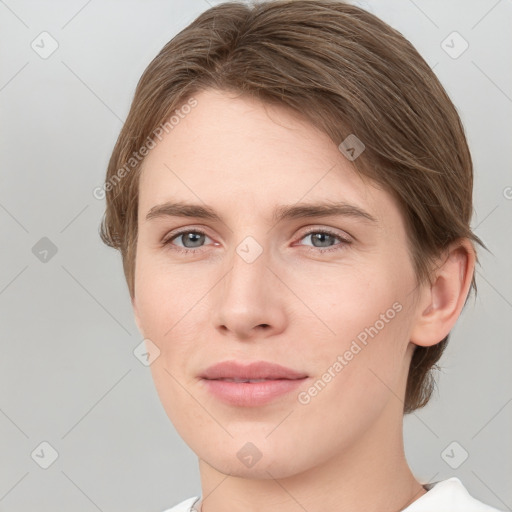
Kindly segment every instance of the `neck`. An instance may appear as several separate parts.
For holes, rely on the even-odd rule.
[[[321,463],[304,471],[285,478],[272,478],[272,467],[268,468],[268,479],[251,479],[222,473],[200,458],[199,465],[203,498],[201,505],[202,512],[256,512],[276,510],[283,512],[296,512],[301,509],[310,512],[323,512],[330,510],[357,512],[399,512],[427,492],[414,477],[405,458],[402,433],[402,415],[388,406],[374,425],[347,448],[340,451]],[[294,463],[292,454],[290,463]]]

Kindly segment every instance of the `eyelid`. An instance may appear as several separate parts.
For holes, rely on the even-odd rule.
[[[337,232],[335,228],[317,225],[307,228],[307,231],[301,233],[297,240],[299,241],[311,234],[316,233],[323,233],[339,239],[341,242],[325,248],[310,246],[299,244],[300,246],[307,247],[311,250],[321,254],[323,253],[342,250],[346,245],[350,245],[354,240],[354,237],[345,232],[341,233]],[[180,246],[176,246],[171,243],[174,239],[178,238],[183,235],[190,232],[201,234],[209,238],[211,238],[203,227],[187,226],[182,228],[178,228],[165,235],[160,244],[165,248],[169,246],[177,252],[188,254],[202,252],[205,246],[197,248],[185,248]]]
[[[353,243],[353,238],[344,234],[342,235],[331,228],[321,227],[311,227],[298,238],[299,241],[311,234],[316,233],[326,234],[339,240],[339,242],[332,245],[324,248],[320,247],[309,246],[301,244],[297,244],[300,246],[306,247],[308,250],[321,255],[327,253],[336,252],[338,253],[345,250],[347,246]]]
[[[339,238],[348,243],[355,240],[351,235],[344,231],[340,232],[335,228],[328,227],[324,226],[313,226],[301,235],[300,238],[301,239],[308,235],[308,234],[320,232],[326,233]]]
[[[303,228],[299,228],[299,230],[303,229],[307,229],[309,230],[302,234],[302,238],[311,232],[326,231],[333,235],[341,237],[345,239],[355,240],[355,238],[346,231],[338,232],[339,228],[333,228],[329,226],[321,225],[314,225],[314,226]],[[209,236],[205,228],[198,226],[191,225],[193,226],[185,226],[182,228],[177,228],[165,234],[162,239],[163,241],[167,241],[175,236],[188,232],[192,232],[196,231]]]
[[[182,235],[190,232],[199,233],[211,238],[205,230],[204,228],[197,227],[191,226],[193,227],[188,227],[179,228],[165,234],[161,241],[163,245],[170,243],[170,241]]]

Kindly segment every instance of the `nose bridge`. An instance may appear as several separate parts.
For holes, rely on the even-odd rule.
[[[239,337],[248,338],[252,329],[260,325],[272,326],[281,323],[278,305],[271,299],[273,284],[269,281],[276,278],[266,266],[270,266],[269,250],[252,235],[247,235],[233,248],[233,252],[228,258],[227,273],[214,294],[214,303],[212,307],[215,312],[213,320],[217,327],[222,326],[235,333]]]
[[[246,300],[252,298],[256,298],[259,293],[259,289],[268,277],[269,272],[266,267],[269,263],[268,258],[268,249],[264,248],[263,241],[261,244],[253,235],[248,235],[240,242],[235,246],[231,261],[230,271],[227,277],[225,292],[237,296],[242,299]]]

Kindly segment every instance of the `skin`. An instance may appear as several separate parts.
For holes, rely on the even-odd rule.
[[[403,404],[407,375],[414,344],[426,346],[439,342],[453,327],[463,307],[474,270],[475,254],[469,241],[461,240],[440,257],[433,285],[418,285],[408,249],[405,225],[397,205],[388,193],[358,175],[334,143],[324,134],[288,110],[224,92],[208,90],[195,95],[198,104],[145,158],[140,183],[138,236],[133,305],[136,321],[142,335],[159,348],[160,354],[150,367],[161,402],[178,432],[199,458],[204,512],[279,510],[283,512],[339,510],[362,511],[400,511],[426,492],[413,475],[405,459],[402,434]],[[310,377],[299,389],[260,407],[239,407],[223,403],[209,393],[197,375],[212,364],[229,359],[271,361],[306,373]],[[322,201],[344,201],[358,206],[376,217],[376,223],[353,217],[337,216],[288,220],[275,224],[271,217],[274,206]],[[353,340],[397,302],[403,307],[325,387],[305,405],[297,401],[298,392],[308,390],[350,346]],[[199,218],[167,217],[144,220],[152,206],[171,200],[211,206],[222,218],[223,223]],[[263,251],[251,264],[238,255],[235,248],[248,236],[253,236]],[[261,459],[249,469],[236,455],[250,441],[261,452]],[[204,230],[207,236],[191,244],[188,235],[174,238],[170,247],[161,243],[180,228]],[[322,243],[306,232],[311,228],[329,229],[336,234]],[[198,253],[182,254],[173,248],[198,248]],[[335,247],[334,251],[322,253],[319,249]],[[345,244],[337,235],[352,241]]]

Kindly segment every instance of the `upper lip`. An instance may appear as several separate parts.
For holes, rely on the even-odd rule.
[[[304,373],[274,363],[263,361],[256,361],[248,364],[234,360],[229,360],[218,363],[207,368],[199,377],[210,380],[221,379],[267,379],[271,380],[284,379],[300,379],[308,376]]]

